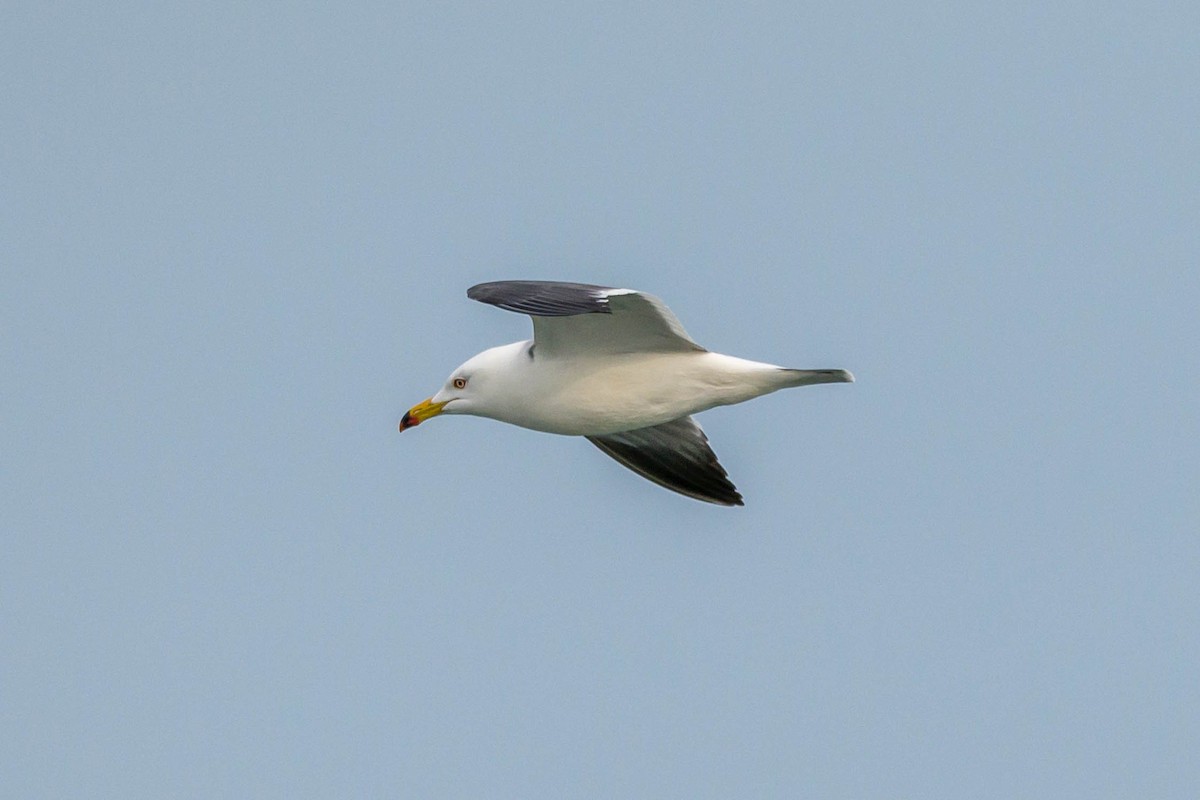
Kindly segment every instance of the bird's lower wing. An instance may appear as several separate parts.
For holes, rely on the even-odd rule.
[[[588,440],[623,465],[652,481],[668,489],[702,501],[724,505],[743,505],[742,497],[728,478],[725,470],[720,464],[700,426],[690,417],[683,417],[660,425],[601,436],[586,436]]]

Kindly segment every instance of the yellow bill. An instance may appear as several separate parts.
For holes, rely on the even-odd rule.
[[[446,404],[445,402],[435,402],[430,398],[418,404],[405,413],[399,424],[399,431],[402,432],[408,428],[413,427],[424,421],[440,414]]]

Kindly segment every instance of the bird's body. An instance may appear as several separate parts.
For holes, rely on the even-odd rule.
[[[680,353],[582,354],[564,357],[542,356],[532,340],[491,348],[465,363],[460,371],[474,373],[487,368],[486,390],[495,401],[476,414],[534,430],[565,435],[594,436],[653,426],[719,406],[740,403],[783,388],[805,384],[810,373],[706,351]]]
[[[710,352],[692,341],[675,316],[657,298],[630,290],[559,282],[506,281],[476,285],[467,292],[470,298],[533,316],[535,339],[492,348],[468,360],[453,373],[440,392],[403,415],[400,431],[442,413],[481,416],[544,432],[582,436],[627,467],[665,487],[700,500],[729,505],[743,504],[691,415],[717,406],[735,404],[787,387],[854,380],[845,370],[796,370]]]

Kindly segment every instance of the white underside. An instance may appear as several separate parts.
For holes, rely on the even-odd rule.
[[[565,435],[602,435],[656,425],[721,405],[739,403],[795,384],[794,378],[779,367],[709,352],[642,353],[554,358],[528,355],[528,342],[488,350],[490,373],[505,377],[480,390],[486,390],[487,404],[457,410],[452,402],[445,411],[485,416],[531,429]]]

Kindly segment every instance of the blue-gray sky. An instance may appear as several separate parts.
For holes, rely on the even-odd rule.
[[[0,326],[3,552],[0,558],[0,774],[10,797],[646,797],[999,798],[1196,797],[1200,724],[1200,358],[1200,138],[1200,13],[1192,3],[350,4],[9,4],[0,34]],[[850,368],[857,384],[796,389],[700,417],[748,506],[730,510],[688,501],[627,472],[586,443],[468,418],[442,418],[399,437],[396,420],[477,350],[528,336],[528,320],[465,300],[476,281],[534,277],[628,286],[659,294],[709,349],[790,366]]]

